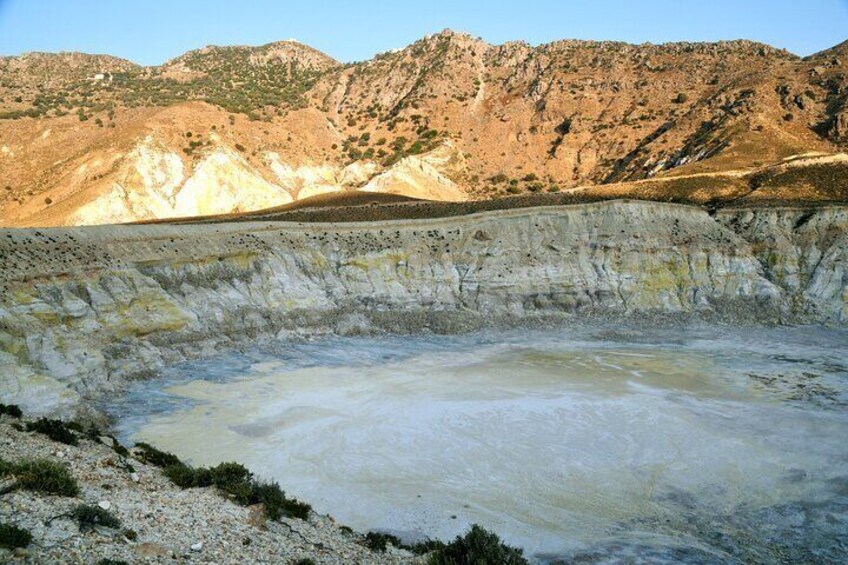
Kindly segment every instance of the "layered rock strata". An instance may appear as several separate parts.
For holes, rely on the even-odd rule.
[[[613,201],[581,205],[509,210],[438,219],[328,224],[271,222],[0,230],[0,402],[16,402],[32,412],[72,414],[89,398],[123,387],[129,379],[152,376],[166,364],[221,351],[260,339],[327,333],[458,331],[488,325],[511,325],[537,319],[579,319],[627,316],[650,320],[659,315],[694,316],[732,323],[818,323],[835,326],[848,325],[848,208],[723,210],[712,216],[698,207],[635,201]]]

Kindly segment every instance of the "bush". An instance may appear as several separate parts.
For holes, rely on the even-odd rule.
[[[180,462],[180,463],[164,468],[164,475],[172,481],[176,485],[184,489],[191,488],[199,488],[211,486],[212,482],[211,477],[206,469],[195,469]]]
[[[162,451],[144,442],[135,443],[135,448],[140,451],[139,456],[144,462],[162,468],[166,468],[170,466],[183,464],[178,457],[168,452]]]
[[[81,531],[89,531],[99,526],[115,529],[121,528],[121,521],[108,511],[96,506],[82,504],[75,507],[71,514],[78,524]]]
[[[0,523],[0,547],[8,549],[25,548],[32,542],[32,536],[29,531],[10,524]]]
[[[215,485],[223,490],[228,491],[231,489],[236,489],[238,485],[248,482],[252,479],[253,475],[249,470],[239,463],[231,462],[226,462],[210,469],[212,480]]]
[[[679,104],[687,102],[689,98],[687,94],[683,93],[678,93],[674,99],[673,100],[674,103],[678,103]]]
[[[247,495],[236,499],[243,505],[262,504],[266,515],[269,519],[276,520],[285,517],[307,520],[311,509],[309,504],[293,499],[287,498],[284,492],[276,482],[264,482],[252,480],[241,487]]]
[[[23,460],[17,463],[11,463],[0,460],[0,475],[14,475],[17,479],[14,488],[49,494],[72,497],[77,496],[79,492],[78,484],[66,466],[46,459],[37,459],[33,460]]]
[[[117,439],[112,436],[108,436],[112,441],[112,449],[119,455],[127,458],[130,454],[128,449],[119,443]]]
[[[374,551],[381,552],[386,552],[388,542],[398,548],[407,550],[418,555],[422,555],[433,551],[445,549],[446,545],[442,542],[437,540],[428,540],[409,545],[405,544],[396,536],[389,534],[377,532],[368,532],[361,544]],[[344,532],[346,527],[343,526],[339,528]],[[352,532],[348,527],[347,532]]]
[[[213,486],[239,504],[245,506],[262,503],[267,518],[275,520],[285,517],[307,520],[312,507],[308,504],[294,499],[288,499],[277,483],[260,481],[254,478],[253,474],[241,464],[229,462],[210,468],[194,468],[181,462],[174,456],[147,446],[146,448],[162,458],[169,460],[171,456],[178,462],[165,468],[164,473],[174,484],[182,488],[199,488]]]
[[[18,405],[8,405],[0,403],[0,415],[7,415],[14,418],[22,418],[22,412]],[[7,191],[11,189],[11,187],[7,187]]]
[[[296,561],[294,565],[315,565],[315,561],[310,558],[303,558]]]
[[[127,561],[122,560],[118,560],[107,558],[105,558],[98,561],[97,565],[130,565]]]
[[[523,550],[503,544],[497,535],[486,530],[475,524],[463,537],[459,536],[452,542],[448,544],[433,554],[428,561],[429,565],[529,565],[528,561],[523,557]]]
[[[433,551],[442,551],[447,546],[444,542],[437,540],[427,540],[425,541],[416,543],[409,546],[403,546],[403,549],[406,549],[418,555],[421,555],[429,553]]]
[[[368,532],[365,537],[363,544],[373,551],[385,552],[387,548],[387,544],[390,543],[396,547],[402,547],[402,544],[399,538],[390,534],[375,532]]]
[[[46,435],[53,440],[65,444],[74,446],[78,445],[78,439],[74,431],[81,431],[81,427],[77,424],[70,423],[66,423],[60,420],[45,418],[41,418],[33,422],[28,423],[26,426],[27,431],[32,431]]]

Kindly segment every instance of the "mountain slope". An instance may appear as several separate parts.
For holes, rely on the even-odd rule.
[[[765,45],[747,41],[650,45],[565,40],[535,47],[519,42],[493,46],[471,36],[447,30],[367,61],[346,65],[294,40],[254,47],[209,47],[192,51],[156,67],[143,67],[109,56],[74,54],[31,54],[0,59],[0,223],[22,225],[116,222],[191,214],[226,213],[268,207],[319,194],[359,189],[444,200],[474,199],[635,181],[644,178],[755,169],[802,153],[834,153],[848,146],[848,45],[843,44],[805,59]],[[146,160],[144,147],[156,147],[166,158]]]

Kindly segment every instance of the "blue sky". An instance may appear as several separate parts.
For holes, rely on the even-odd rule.
[[[142,64],[158,64],[185,51],[211,44],[260,44],[293,37],[345,62],[370,58],[376,53],[406,45],[424,35],[447,28],[469,32],[492,43],[521,39],[537,44],[564,38],[621,40],[635,43],[686,40],[696,41],[747,38],[782,47],[800,55],[808,55],[848,39],[848,0],[528,0],[516,1],[378,0],[340,1],[318,0],[279,1],[267,0],[147,0],[139,3],[126,0],[0,0],[0,54],[9,55],[29,51],[77,51],[114,54]]]

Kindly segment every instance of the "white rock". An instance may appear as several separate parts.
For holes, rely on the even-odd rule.
[[[98,505],[101,509],[105,510],[109,510],[111,508],[111,504],[108,500],[103,500],[98,503]]]
[[[203,543],[202,542],[198,542],[190,546],[190,550],[197,552],[201,551],[203,547]]]
[[[130,476],[132,481],[137,483],[140,482],[140,477],[138,473],[134,472],[130,474]]]

